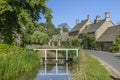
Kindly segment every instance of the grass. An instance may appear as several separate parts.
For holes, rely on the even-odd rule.
[[[79,57],[79,63],[78,68],[79,66],[78,70],[79,68],[78,72],[76,72],[72,75],[71,80],[112,80],[109,75],[106,69],[95,59],[89,55],[84,53],[81,53]]]
[[[38,53],[36,53],[32,51],[28,51],[20,47],[3,44],[0,44],[0,80],[8,80],[13,79],[11,80],[16,80],[16,78],[25,73],[30,71],[38,65],[39,63],[37,62],[39,62],[38,58],[39,60],[39,56]]]

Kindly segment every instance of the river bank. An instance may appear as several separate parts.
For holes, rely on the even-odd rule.
[[[39,58],[38,54],[32,51],[28,51],[20,47],[14,46],[15,45],[0,44],[0,80],[9,80],[13,79],[11,80],[16,80],[17,78],[18,77],[22,74],[30,71],[36,66],[37,66],[39,62]]]
[[[71,76],[71,80],[112,80],[109,75],[109,74],[105,68],[95,59],[89,55],[84,53],[80,53],[79,60],[79,70],[77,72],[73,73],[72,78]]]

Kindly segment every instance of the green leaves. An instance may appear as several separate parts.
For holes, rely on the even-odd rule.
[[[44,45],[42,44],[48,43],[49,39],[48,35],[44,33],[37,31],[35,31],[31,37],[31,42],[34,43]]]
[[[117,35],[114,41],[110,50],[113,52],[120,52],[120,34],[118,35]]]
[[[10,44],[14,42],[16,37],[15,38],[15,33],[18,33],[22,35],[21,37],[23,37],[25,33],[30,34],[30,35],[34,32],[35,22],[39,22],[37,21],[43,16],[39,15],[42,13],[45,17],[47,24],[46,22],[47,26],[45,27],[49,27],[48,25],[52,23],[51,20],[52,16],[51,13],[51,9],[47,7],[45,3],[46,3],[47,0],[0,0],[0,28],[2,36],[4,36],[4,40],[2,40],[6,43]]]
[[[82,45],[84,49],[96,49],[96,45],[95,36],[92,34],[85,34],[87,33],[83,34],[82,41]]]
[[[8,11],[13,11],[12,7],[10,6],[6,0],[0,0],[0,14],[3,14],[4,12],[10,10]]]

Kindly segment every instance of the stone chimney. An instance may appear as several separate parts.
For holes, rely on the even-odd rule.
[[[61,27],[60,32],[62,35],[63,31],[63,27]]]
[[[87,19],[90,20],[90,15],[87,15]]]
[[[79,19],[76,19],[76,25],[79,24]]]
[[[94,19],[94,23],[97,23],[101,20],[99,15],[97,15],[95,21]]]
[[[105,21],[110,21],[110,12],[106,12],[105,15]]]

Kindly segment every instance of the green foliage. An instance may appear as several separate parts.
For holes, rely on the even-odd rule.
[[[23,35],[21,36],[25,42],[26,40],[25,41],[26,37],[26,33],[28,36],[28,34],[32,34],[33,30],[34,32],[35,22],[39,22],[37,21],[40,20],[42,16],[39,14],[43,14],[43,15],[46,20],[47,24],[52,24],[51,19],[52,19],[51,10],[51,9],[46,6],[46,4],[47,0],[0,0],[0,29],[1,33],[4,37],[4,42],[10,44],[14,42],[16,34],[14,33],[18,33]],[[49,27],[49,25],[46,26]]]
[[[38,54],[33,52],[34,51],[27,51],[22,48],[14,46],[12,46],[4,44],[0,44],[0,80],[8,80],[14,77],[18,77],[18,76],[23,74],[24,73],[29,71],[33,69],[33,67],[35,67],[38,63],[38,58],[39,60]]]
[[[81,41],[82,40],[78,39],[78,37],[75,37],[70,39],[71,45],[75,47],[79,47],[81,43]]]
[[[67,48],[72,48],[73,47],[70,41],[64,41],[66,42],[62,42],[64,43],[64,47]]]
[[[48,43],[49,39],[48,35],[39,31],[35,31],[31,37],[31,42],[37,44],[41,44],[42,45],[46,43]]]
[[[47,22],[45,28],[45,29],[47,33],[50,38],[54,35],[56,31],[55,32],[55,28],[54,24],[51,23],[53,22]]]
[[[107,73],[107,69],[106,71],[105,68],[95,59],[89,55],[84,53],[80,53],[79,57],[79,61],[78,68],[79,68],[77,73],[75,72],[74,76],[71,77],[71,80],[112,80],[110,77],[108,71]],[[76,65],[72,67],[75,67],[76,70]]]
[[[63,32],[69,32],[69,27],[67,23],[61,23],[61,25],[60,23],[56,29],[55,34],[59,34],[62,28]]]
[[[96,45],[95,36],[92,34],[83,34],[82,39],[82,45],[84,49],[96,49]]]
[[[114,41],[110,50],[113,52],[120,52],[120,34],[116,36],[115,41]]]
[[[76,37],[70,39],[70,40],[63,42],[64,44],[64,46],[62,47],[67,48],[78,48],[80,51],[80,47],[81,41],[82,40],[78,39],[77,35]],[[76,51],[70,51],[68,52],[70,57],[74,57],[76,55]],[[64,51],[63,54],[64,56]]]
[[[64,47],[70,48],[75,47],[80,47],[81,42],[80,38],[79,40],[77,36],[75,37],[70,39],[70,40],[63,42],[64,43]]]

